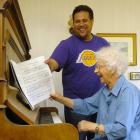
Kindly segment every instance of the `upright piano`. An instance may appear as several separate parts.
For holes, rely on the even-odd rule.
[[[53,107],[46,107],[38,108],[33,111],[31,110],[17,98],[19,94],[19,90],[15,87],[15,83],[9,64],[9,60],[11,59],[17,62],[24,61],[30,59],[29,51],[31,47],[29,40],[24,23],[20,8],[17,0],[0,0],[0,140],[24,140],[22,139],[30,140],[79,140],[77,129],[73,125],[66,123],[61,123],[58,118],[58,110]],[[41,119],[44,113],[46,117],[48,113],[52,115],[56,120],[57,123],[46,123]]]

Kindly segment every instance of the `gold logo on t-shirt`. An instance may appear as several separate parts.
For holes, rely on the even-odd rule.
[[[91,50],[85,50],[80,53],[78,58],[76,62],[78,63],[82,63],[86,66],[90,67],[94,65],[96,62],[95,52]]]

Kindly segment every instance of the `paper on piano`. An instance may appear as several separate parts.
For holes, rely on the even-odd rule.
[[[13,73],[16,78],[18,84],[20,88],[20,89],[26,98],[32,110],[36,108],[39,103],[49,98],[50,97],[50,93],[54,92],[54,87],[52,75],[50,69],[48,65],[44,63],[45,59],[42,55],[41,57],[36,58],[26,61],[18,63],[16,63],[12,60],[10,60],[12,68]]]

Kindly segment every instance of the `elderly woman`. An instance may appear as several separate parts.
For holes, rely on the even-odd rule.
[[[97,121],[96,123],[92,122],[84,121],[79,122],[78,127],[79,131],[87,131],[94,132],[95,136],[94,140],[140,140],[140,91],[133,84],[126,80],[123,74],[127,67],[127,58],[125,55],[125,53],[115,47],[110,46],[99,50],[96,54],[97,63],[96,64],[96,68],[94,72],[99,76],[101,81],[105,86],[98,91],[94,96],[84,99],[74,99],[72,100],[68,98],[62,96],[57,93],[51,95],[52,98],[57,101],[64,104],[72,109],[78,113],[88,115],[93,113],[98,112]]]

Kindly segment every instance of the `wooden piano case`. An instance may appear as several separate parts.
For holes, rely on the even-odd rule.
[[[38,124],[37,118],[38,118],[40,111],[49,112],[53,111],[54,112],[58,113],[57,109],[52,107],[48,108],[41,108],[34,111],[32,111],[27,108],[21,103],[17,100],[16,96],[18,92],[17,88],[13,87],[14,83],[14,82],[9,66],[9,60],[12,59],[17,62],[18,62],[30,59],[30,55],[29,53],[30,47],[31,49],[30,44],[25,27],[20,9],[18,2],[18,0],[0,0],[0,140],[24,140],[22,139],[31,140],[78,140],[78,133],[76,128],[70,124],[65,123],[51,124]],[[6,113],[9,109],[14,114],[24,122],[23,124],[17,123],[15,122],[10,120],[7,113]]]

